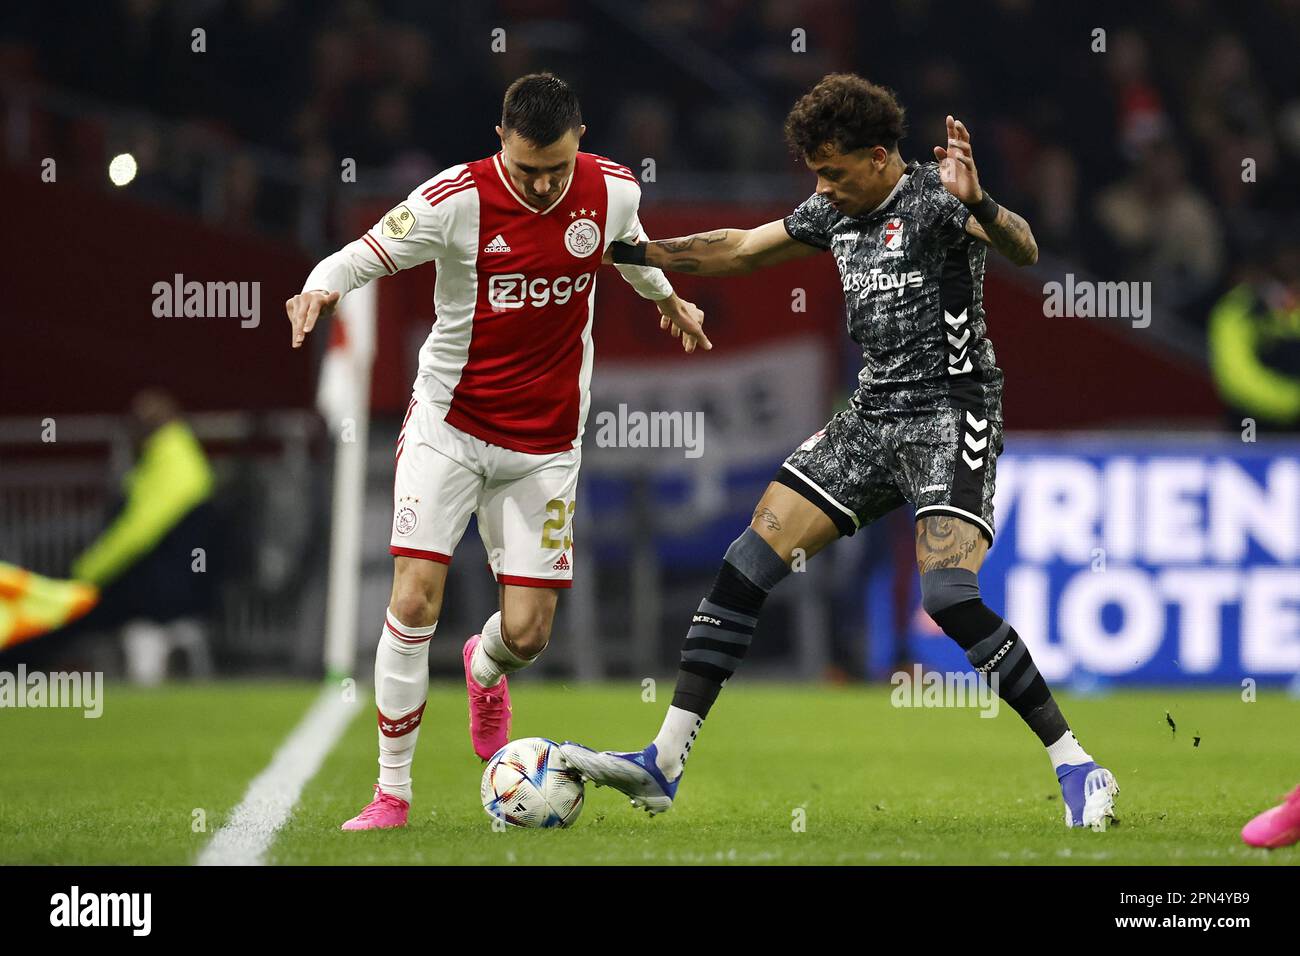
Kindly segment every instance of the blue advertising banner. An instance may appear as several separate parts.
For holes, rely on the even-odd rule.
[[[1043,438],[1009,435],[997,464],[996,539],[979,577],[985,603],[1008,619],[1027,643],[1047,680],[1147,683],[1281,681],[1300,673],[1300,445],[1295,442],[1136,438],[1099,435]],[[968,669],[964,656],[921,609],[914,569],[907,656],[934,670]]]

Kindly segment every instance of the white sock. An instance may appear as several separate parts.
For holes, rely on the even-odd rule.
[[[1055,742],[1047,747],[1047,753],[1052,762],[1054,768],[1064,764],[1073,765],[1081,765],[1094,760],[1081,746],[1073,732],[1068,731]]]
[[[657,749],[656,764],[670,783],[681,775],[693,744],[702,726],[703,719],[695,713],[670,705],[660,731],[654,742]]]
[[[501,634],[501,615],[498,610],[489,618],[482,628],[482,638],[471,657],[470,665],[471,675],[480,686],[487,688],[495,686],[503,675],[513,673],[526,667],[535,661],[536,657],[529,659],[519,657],[507,646]]]
[[[429,678],[428,669],[428,648],[437,624],[417,629],[404,625],[388,610],[386,624],[377,649],[375,668],[375,701],[378,714],[379,768],[379,784],[384,793],[412,802],[411,765],[426,701]]]

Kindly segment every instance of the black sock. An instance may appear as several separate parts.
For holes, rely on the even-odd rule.
[[[739,666],[748,649],[761,607],[768,593],[790,570],[783,560],[751,527],[730,546],[711,590],[694,615],[682,650],[680,667],[672,705],[704,718],[716,700],[723,686]]]
[[[970,661],[981,674],[996,675],[996,687],[1000,697],[1016,711],[1045,746],[1053,744],[1069,731],[1068,725],[1026,646],[1014,629],[977,597],[930,613],[943,631],[960,645]]]

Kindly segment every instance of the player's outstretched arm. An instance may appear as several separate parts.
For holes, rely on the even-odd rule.
[[[342,298],[377,278],[426,263],[447,254],[459,209],[463,209],[463,197],[472,192],[474,186],[464,165],[449,168],[414,189],[408,196],[361,236],[319,262],[308,276],[300,293],[286,301],[286,311],[292,327],[291,347],[299,348],[318,321],[333,312]]]
[[[972,214],[966,225],[967,232],[990,245],[1017,265],[1032,265],[1038,260],[1038,248],[1029,225],[1024,218],[997,204],[981,188],[973,158],[969,132],[962,122],[949,115],[946,119],[947,131],[947,147],[934,147],[934,154],[940,165],[941,180],[947,190],[970,209]]]
[[[286,309],[292,328],[291,346],[296,349],[301,346],[307,333],[311,332],[318,320],[330,316],[342,295],[339,291],[328,292],[320,290],[312,290],[295,295],[286,301]]]
[[[788,234],[783,220],[777,220],[752,229],[725,228],[678,238],[634,243],[615,243],[610,246],[611,262],[655,267],[667,271],[683,272],[707,276],[743,275],[783,262],[819,253],[824,251],[794,239]]]

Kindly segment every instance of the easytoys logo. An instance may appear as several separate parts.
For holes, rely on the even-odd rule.
[[[591,283],[596,273],[582,273],[578,277],[560,276],[552,280],[543,276],[529,280],[525,275],[517,273],[491,276],[488,288],[488,301],[495,311],[518,309],[528,305],[539,308],[553,302],[557,305],[564,305],[576,294],[582,293]]]
[[[860,271],[843,273],[843,288],[845,293],[859,292],[861,298],[875,292],[886,292],[897,290],[900,297],[907,288],[917,289],[922,286],[924,279],[921,271],[914,271],[906,273],[886,273],[875,267],[868,274]]]

